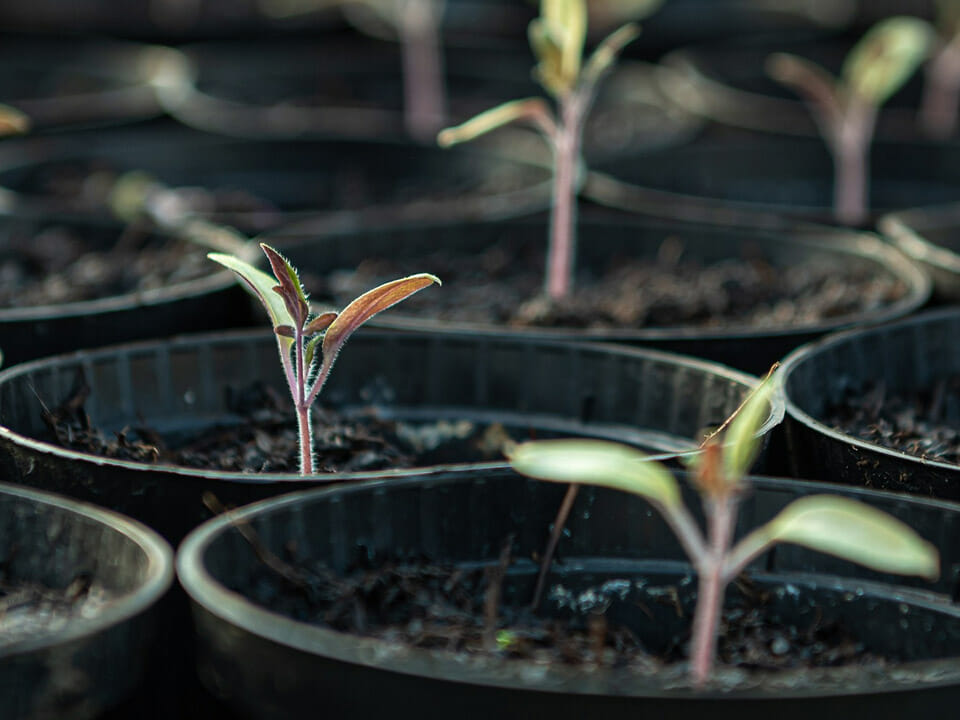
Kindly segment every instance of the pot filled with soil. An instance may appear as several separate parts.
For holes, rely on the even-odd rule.
[[[315,474],[300,477],[297,423],[272,332],[243,331],[182,337],[73,354],[17,366],[0,375],[0,462],[9,479],[96,501],[144,521],[175,543],[210,514],[201,498],[209,490],[225,505],[239,505],[309,484],[433,473],[452,465],[462,468],[477,462],[504,463],[501,449],[507,437],[518,440],[533,436],[580,435],[611,438],[656,451],[696,451],[692,437],[729,416],[753,381],[749,376],[712,364],[648,350],[450,333],[359,332],[344,349],[314,411]],[[778,424],[782,409],[773,400],[763,432]]]
[[[650,219],[598,217],[587,214],[580,220],[576,271],[570,296],[551,303],[543,292],[546,227],[542,220],[514,220],[328,233],[322,237],[309,225],[288,228],[270,238],[302,271],[314,302],[340,305],[359,290],[422,268],[432,268],[455,291],[416,296],[375,321],[398,329],[441,328],[536,339],[601,340],[642,344],[704,357],[760,374],[791,349],[832,329],[901,316],[921,306],[929,295],[929,280],[907,259],[871,235],[843,230],[738,230]]]
[[[125,225],[111,220],[51,218],[25,213],[0,214],[0,347],[7,365],[51,354],[131,340],[249,324],[251,318],[230,272],[219,271],[205,258],[209,248],[142,224]]]
[[[883,216],[878,222],[878,228],[885,238],[923,267],[932,278],[934,285],[934,295],[938,301],[951,303],[960,299],[960,246],[957,240],[960,223],[960,205],[951,204],[942,206],[907,210]]]
[[[163,123],[147,127],[65,137],[36,139],[0,147],[0,185],[11,192],[9,200],[14,207],[61,215],[108,215],[116,203],[118,179],[150,177],[154,183],[143,182],[139,185],[152,187],[158,182],[175,192],[163,205],[167,215],[191,215],[232,225],[249,234],[275,227],[295,217],[322,215],[331,222],[351,226],[376,220],[398,222],[427,218],[448,219],[520,214],[541,209],[549,202],[549,170],[490,154],[483,155],[466,148],[454,152],[402,142],[367,140],[252,140],[232,139]]]
[[[815,478],[955,500],[960,498],[960,472],[957,435],[957,386],[958,358],[953,342],[960,325],[960,315],[953,308],[929,312],[890,324],[838,334],[799,349],[784,360],[783,373],[788,416],[785,428],[792,473],[798,477]]]
[[[571,719],[594,713],[629,718],[647,710],[667,719],[730,711],[740,717],[808,717],[811,711],[894,718],[910,711],[941,712],[958,692],[960,615],[941,584],[922,589],[885,583],[869,572],[837,573],[836,561],[798,548],[759,558],[728,594],[722,624],[718,670],[708,686],[693,691],[687,678],[686,647],[695,581],[678,545],[646,502],[609,490],[582,490],[538,613],[529,609],[538,558],[562,488],[521,478],[504,469],[455,477],[370,484],[294,494],[257,504],[212,520],[187,537],[178,559],[179,578],[192,600],[199,637],[201,678],[215,693],[256,717],[300,717],[313,712],[318,696],[337,715],[373,715],[417,696],[423,717],[524,717],[534,713]],[[740,516],[746,522],[768,520],[790,500],[812,493],[812,484],[758,478]],[[912,500],[830,488],[909,516]]]
[[[155,533],[121,515],[49,493],[6,484],[0,485],[0,545],[3,555],[0,579],[0,685],[4,700],[4,717],[13,720],[54,717],[75,720],[97,717],[131,697],[145,679],[151,643],[156,634],[156,606],[173,582],[173,554],[168,544]]]

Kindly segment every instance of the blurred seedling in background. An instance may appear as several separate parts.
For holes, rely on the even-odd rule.
[[[513,100],[482,113],[460,125],[443,130],[438,137],[439,144],[445,147],[471,140],[508,124],[518,122],[530,124],[540,132],[552,150],[554,170],[553,195],[544,289],[551,300],[566,298],[572,290],[576,249],[576,200],[583,129],[586,117],[594,101],[599,82],[612,67],[624,47],[638,36],[640,27],[630,22],[605,38],[584,63],[583,57],[587,28],[587,0],[542,0],[539,17],[530,22],[528,31],[530,44],[538,63],[534,71],[535,76],[556,104],[556,111],[541,97]]]
[[[749,487],[745,475],[758,454],[761,439],[757,437],[777,380],[775,375],[761,384],[723,427],[709,438],[692,461],[692,484],[699,494],[707,526],[704,533],[684,504],[678,482],[670,470],[629,446],[594,440],[550,440],[521,443],[507,448],[508,459],[516,471],[534,478],[573,485],[584,483],[629,492],[645,498],[661,515],[677,537],[699,578],[690,649],[692,683],[699,689],[709,680],[715,660],[717,639],[725,589],[755,559],[777,543],[793,543],[855,562],[879,571],[936,579],[939,574],[939,557],[935,548],[902,522],[863,503],[827,494],[808,495],[787,505],[773,519],[734,542],[738,505]]]
[[[926,65],[924,83],[919,118],[922,130],[930,137],[941,140],[948,138],[956,132],[960,99],[960,0],[936,0],[937,11],[935,25],[936,32],[930,57]]]
[[[0,138],[7,136],[26,134],[31,129],[31,125],[29,117],[21,111],[14,107],[8,105],[0,104]]]
[[[879,108],[906,82],[926,58],[932,39],[932,32],[927,22],[917,18],[898,16],[881,21],[866,33],[845,58],[839,77],[834,77],[823,67],[809,60],[785,53],[774,53],[767,59],[767,70],[771,77],[796,91],[807,103],[832,156],[834,168],[834,216],[841,223],[854,226],[863,223],[868,218],[869,174],[869,153]]]
[[[311,408],[327,379],[337,356],[350,335],[369,319],[429,285],[441,283],[434,275],[421,273],[385,283],[361,295],[340,312],[311,313],[306,295],[296,270],[279,252],[262,242],[261,247],[269,262],[273,276],[232,255],[211,252],[208,257],[233,271],[247,288],[258,298],[269,315],[277,341],[282,366],[297,416],[301,475],[313,474],[313,441],[311,421]]]
[[[412,137],[422,140],[431,139],[447,120],[447,106],[441,31],[441,25],[444,9],[444,0],[260,0],[261,7],[268,16],[281,18],[311,13],[334,7],[338,7],[347,19],[367,34],[399,40],[401,45],[404,88],[404,113],[407,130]]]

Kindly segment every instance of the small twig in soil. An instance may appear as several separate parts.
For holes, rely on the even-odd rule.
[[[496,649],[497,621],[502,594],[503,580],[511,560],[511,551],[515,535],[511,533],[506,538],[502,544],[497,566],[487,568],[485,573],[488,585],[484,597],[484,646],[487,651],[492,652]]]

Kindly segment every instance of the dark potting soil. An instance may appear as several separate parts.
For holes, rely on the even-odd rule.
[[[112,600],[111,593],[94,581],[87,574],[80,574],[64,588],[57,589],[34,583],[19,582],[5,578],[0,581],[0,648],[62,631],[72,623],[95,618]]]
[[[237,420],[195,431],[161,432],[144,423],[112,431],[95,427],[83,407],[90,389],[81,381],[58,407],[41,412],[55,442],[63,447],[108,458],[153,464],[168,464],[192,468],[245,473],[298,473],[299,455],[296,417],[290,409],[290,400],[270,386],[258,382],[240,390],[228,388],[226,408]],[[330,409],[314,407],[313,422],[315,473],[368,471],[422,465],[500,459],[507,432],[500,424],[482,425],[464,419],[414,423],[382,418],[374,408],[347,415]]]
[[[0,254],[0,307],[29,307],[83,301],[151,290],[209,275],[212,270],[203,250],[185,241],[157,236],[132,226],[117,231],[119,238],[107,248],[103,242],[90,241],[69,226],[52,225],[38,232],[11,229],[3,239]]]
[[[825,416],[825,422],[836,430],[888,448],[931,460],[960,464],[960,374],[940,379],[930,386],[907,393],[888,392],[884,384],[872,383],[861,390],[848,392],[841,402],[829,408]]]
[[[542,293],[544,263],[541,247],[519,251],[503,242],[474,255],[460,255],[445,249],[414,259],[368,259],[354,271],[336,272],[325,278],[304,274],[305,284],[318,298],[327,297],[340,306],[364,291],[390,279],[415,272],[432,272],[456,292],[423,294],[406,300],[401,311],[448,321],[529,326],[604,329],[686,326],[713,328],[735,325],[762,328],[803,327],[885,306],[901,298],[906,290],[902,282],[890,275],[877,274],[875,267],[855,260],[839,267],[836,258],[814,258],[784,267],[775,266],[760,257],[730,259],[706,265],[683,258],[683,244],[667,240],[662,246],[659,258],[649,261],[628,257],[612,257],[598,274],[580,267],[573,296],[560,302],[549,302]]]
[[[509,559],[501,558],[500,565],[470,568],[433,562],[424,558],[375,565],[362,561],[342,577],[320,564],[306,565],[276,558],[255,568],[247,586],[231,588],[276,613],[335,630],[423,649],[439,649],[462,655],[629,669],[642,674],[667,672],[681,679],[685,673],[696,584],[689,575],[674,584],[664,585],[635,578],[611,579],[595,586],[568,588],[563,581],[553,584],[538,613],[529,609],[532,573],[514,573]],[[720,630],[718,662],[743,669],[766,671],[872,664],[881,665],[891,659],[875,656],[848,630],[833,622],[824,622],[820,613],[800,623],[781,616],[771,601],[771,591],[758,589],[745,577],[734,584],[726,599]],[[297,548],[287,548],[292,558]]]

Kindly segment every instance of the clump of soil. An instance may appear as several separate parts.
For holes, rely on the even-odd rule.
[[[66,400],[55,408],[42,413],[54,441],[63,447],[108,458],[153,464],[158,463],[213,470],[250,473],[294,473],[299,471],[299,450],[296,419],[289,398],[281,396],[273,387],[259,382],[227,393],[227,409],[237,420],[188,433],[163,433],[144,424],[109,432],[95,426],[83,408],[90,389],[82,380]],[[313,431],[316,473],[369,471],[454,461],[482,461],[502,457],[501,447],[508,435],[501,425],[482,426],[466,420],[414,424],[380,417],[374,408],[349,416],[334,410],[314,407]]]
[[[444,249],[410,260],[384,258],[364,260],[355,271],[334,273],[328,278],[305,275],[306,286],[342,305],[368,288],[396,277],[420,271],[432,272],[457,291],[410,298],[404,303],[403,312],[449,321],[528,326],[603,329],[686,326],[713,328],[734,325],[764,328],[803,327],[882,307],[902,298],[906,289],[900,280],[857,261],[838,267],[836,259],[814,258],[780,268],[761,258],[733,258],[706,265],[682,258],[682,246],[667,240],[657,259],[644,260],[633,257],[611,257],[601,272],[595,274],[581,266],[572,297],[555,303],[542,296],[543,270],[542,246],[521,249],[504,241],[471,256]]]
[[[96,617],[111,600],[111,595],[108,591],[85,574],[80,574],[64,588],[56,589],[35,583],[0,580],[0,648],[45,635],[60,632],[72,622]]]
[[[882,446],[930,460],[960,464],[960,427],[956,421],[960,416],[960,374],[938,379],[932,386],[907,393],[889,393],[883,383],[871,383],[860,391],[849,391],[841,402],[829,408],[825,416],[825,422],[836,430]]]
[[[3,239],[3,249],[0,258],[0,307],[28,307],[90,300],[159,288],[212,274],[212,269],[202,249],[185,241],[153,235],[131,226],[116,230],[116,242],[103,242],[105,238],[87,239],[77,230],[65,225],[51,225],[38,232],[33,228],[12,228]]]
[[[529,609],[532,573],[513,573],[509,559],[502,556],[499,566],[465,567],[435,562],[427,558],[401,559],[376,565],[361,561],[342,577],[321,564],[297,565],[290,572],[276,572],[277,562],[257,566],[248,586],[233,588],[276,613],[343,632],[426,649],[444,649],[453,653],[575,665],[596,665],[652,673],[687,660],[695,583],[658,584],[635,578],[613,578],[595,586],[568,589],[563,581],[554,585],[540,612]],[[745,580],[731,590],[723,612],[718,651],[719,662],[753,670],[776,670],[887,662],[870,652],[845,628],[818,615],[799,624],[782,617],[766,591],[760,591]]]

